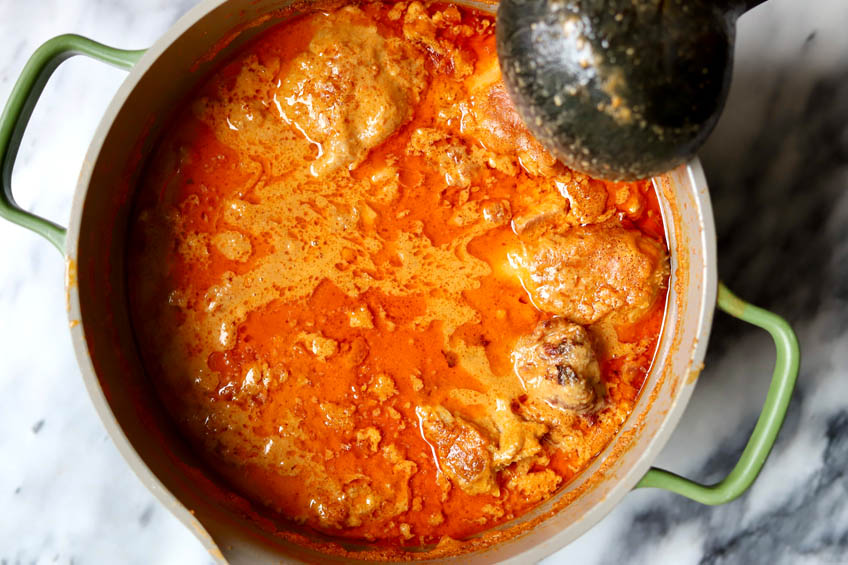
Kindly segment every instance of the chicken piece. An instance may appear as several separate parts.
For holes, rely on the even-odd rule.
[[[668,271],[668,257],[660,243],[636,231],[608,225],[589,225],[546,234],[531,242],[525,242],[521,251],[511,253],[510,261],[517,269],[522,282],[530,294],[536,306],[545,311],[562,316],[573,322],[586,325],[594,323],[608,315],[620,323],[634,323],[651,307],[663,288]]]
[[[532,334],[523,336],[518,340],[512,353],[513,368],[521,380],[531,402],[540,400],[557,409],[588,413],[594,412],[600,407],[603,389],[600,379],[600,367],[595,355],[589,335],[583,327],[558,316],[539,323]]]
[[[312,174],[318,176],[342,166],[357,164],[370,149],[380,144],[409,119],[426,81],[422,58],[416,49],[399,38],[383,38],[374,23],[362,24],[366,17],[358,8],[348,7],[330,16],[331,22],[322,26],[311,41],[307,52],[295,58],[274,99],[284,120],[302,132],[308,132],[309,140],[318,145],[318,155],[312,165]]]
[[[496,495],[500,492],[495,479],[492,456],[493,442],[472,424],[452,415],[448,410],[440,406],[434,407],[418,406],[416,411],[424,438],[434,449],[441,471],[466,493],[472,495],[487,493]]]
[[[413,1],[409,5],[403,17],[403,34],[406,39],[423,47],[432,55],[436,55],[434,63],[442,69],[453,73],[456,78],[463,78],[471,74],[474,70],[474,65],[467,51],[456,49],[455,44],[451,41],[437,37],[440,31],[446,28],[451,29],[455,34],[468,36],[473,33],[473,29],[469,26],[461,24],[461,15],[456,6],[449,6],[442,10],[436,10],[432,16],[421,2]]]
[[[491,58],[486,67],[478,69],[466,82],[470,96],[470,117],[465,128],[466,132],[480,141],[488,150],[501,155],[517,155],[521,166],[529,173],[535,176],[547,176],[565,169],[529,132],[517,112],[505,88],[496,58]]]
[[[238,168],[249,171],[252,177],[247,186],[258,180],[263,172],[263,162],[271,175],[275,176],[299,170],[310,157],[313,148],[298,131],[285,122],[276,110],[269,111],[269,104],[272,108],[277,85],[276,78],[280,71],[280,61],[274,58],[261,61],[254,53],[244,58],[239,71],[232,82],[220,83],[215,94],[196,100],[193,105],[193,114],[208,126],[220,141],[239,153]]]
[[[566,169],[553,178],[538,182],[524,190],[519,197],[521,203],[513,222],[514,231],[524,239],[532,239],[551,229],[561,229],[565,227],[598,223],[607,220],[615,211],[614,206],[608,206],[609,194],[603,182],[591,178],[579,172]]]
[[[511,403],[499,398],[495,402],[495,409],[489,412],[495,429],[492,437],[497,436],[497,448],[493,454],[493,460],[496,470],[501,470],[515,463],[528,461],[539,455],[542,450],[540,440],[549,430],[549,426],[540,419],[525,418],[513,411]]]
[[[529,187],[518,195],[519,205],[512,220],[512,227],[516,234],[523,239],[535,240],[545,232],[554,229],[571,226],[569,215],[569,201],[558,192],[554,183],[550,182],[540,182]]]
[[[609,194],[603,182],[597,180],[575,171],[569,171],[568,174],[559,176],[554,181],[557,191],[569,201],[571,215],[577,223],[582,224],[597,223],[611,216],[614,210],[607,206]]]

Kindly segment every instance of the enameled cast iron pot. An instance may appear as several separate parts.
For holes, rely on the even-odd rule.
[[[245,501],[219,491],[203,476],[201,464],[170,425],[143,373],[128,318],[124,258],[128,217],[135,183],[161,127],[184,96],[221,61],[262,30],[279,21],[275,12],[290,3],[285,0],[205,0],[188,13],[146,52],[114,49],[75,35],[58,36],[41,46],[27,63],[0,118],[0,150],[3,190],[0,200],[0,215],[45,237],[66,256],[68,311],[74,348],[89,395],[113,440],[139,478],[176,516],[192,529],[213,557],[222,562],[341,561],[271,535],[244,516]],[[717,281],[714,223],[705,179],[699,163],[694,161],[655,180],[663,212],[672,265],[668,304],[658,351],[640,399],[616,440],[574,482],[532,512],[498,529],[516,528],[517,534],[485,550],[447,559],[464,563],[531,562],[566,546],[606,515],[633,487],[664,488],[705,504],[722,504],[742,494],[757,476],[781,426],[798,371],[799,355],[796,337],[786,322],[777,316],[739,300]],[[702,485],[651,465],[681,417],[701,370],[716,301],[725,312],[767,330],[774,339],[777,353],[774,375],[762,413],[737,466],[717,485]],[[79,53],[128,70],[129,75],[107,109],[84,160],[67,230],[17,207],[11,195],[11,173],[22,134],[37,99],[52,72],[64,60]]]

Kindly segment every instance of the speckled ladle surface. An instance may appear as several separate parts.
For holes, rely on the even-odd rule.
[[[715,126],[726,99],[731,73],[736,20],[743,12],[764,0],[500,0],[497,17],[497,49],[507,89],[524,121],[536,137],[566,165],[597,177],[613,180],[633,180],[663,173],[690,159]]]

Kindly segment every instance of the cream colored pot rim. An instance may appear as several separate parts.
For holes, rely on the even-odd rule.
[[[80,310],[79,292],[74,284],[68,284],[68,309],[73,345],[82,373],[85,385],[99,415],[118,449],[145,486],[179,519],[189,527],[215,559],[225,563],[224,556],[198,519],[163,485],[133,448],[117,421],[100,384],[86,343]],[[82,212],[92,173],[107,134],[129,95],[154,62],[165,52],[171,43],[211,11],[225,4],[228,0],[206,0],[193,8],[169,29],[146,53],[130,72],[109,105],[95,133],[84,161],[73,201],[66,242],[65,253],[69,266],[74,265],[79,241]],[[531,550],[512,558],[509,562],[526,562],[539,559],[563,547],[590,528],[613,509],[646,472],[669,438],[684,410],[694,387],[682,385],[657,432],[633,449],[644,449],[638,462],[626,474],[616,477],[616,482],[603,500],[589,511],[575,528],[570,529],[567,540],[555,535]],[[699,337],[690,351],[692,367],[698,367],[704,356],[711,324],[717,289],[715,234],[711,207],[705,178],[699,161],[695,159],[676,171],[687,181],[676,189],[692,191],[699,221],[697,241],[689,241],[690,245],[699,247],[703,254],[702,275],[698,294],[700,302],[696,333]],[[674,220],[664,210],[667,231]]]

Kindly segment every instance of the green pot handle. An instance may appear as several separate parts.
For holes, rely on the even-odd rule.
[[[50,39],[39,47],[27,62],[13,88],[0,118],[0,160],[2,164],[2,192],[0,196],[0,216],[35,232],[50,241],[59,251],[63,252],[66,229],[46,219],[33,214],[19,207],[13,197],[11,187],[12,171],[24,131],[37,101],[50,76],[62,62],[73,56],[81,54],[123,69],[130,69],[140,58],[144,50],[129,51],[109,47],[78,35],[68,34]]]
[[[737,297],[719,282],[718,307],[731,315],[768,331],[776,345],[776,361],[772,379],[763,408],[753,432],[738,462],[726,478],[714,485],[703,485],[662,469],[651,468],[639,482],[636,488],[653,487],[671,491],[703,504],[718,505],[732,501],[746,491],[757,477],[773,446],[784,419],[799,370],[800,353],[797,337],[787,322],[775,314],[747,303]]]

